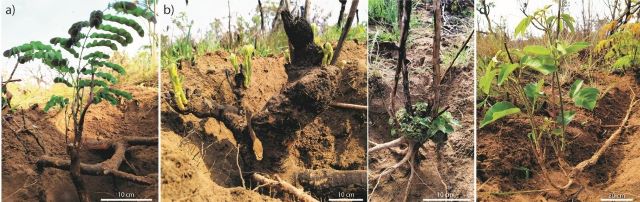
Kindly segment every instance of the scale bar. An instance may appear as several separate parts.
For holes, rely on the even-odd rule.
[[[470,199],[424,199],[421,201],[426,202],[462,202],[473,201]]]
[[[99,201],[108,202],[145,202],[149,201],[149,202],[153,200],[151,199],[102,199]]]
[[[338,202],[354,202],[365,201],[362,199],[357,199],[345,198],[341,198],[339,199],[329,199],[329,201]]]
[[[601,202],[630,202],[634,201],[634,199],[600,199]]]

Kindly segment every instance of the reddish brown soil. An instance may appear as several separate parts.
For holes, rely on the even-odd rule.
[[[478,189],[480,201],[597,201],[601,198],[607,198],[611,194],[622,194],[629,198],[640,198],[640,174],[637,169],[640,164],[640,134],[636,127],[640,120],[640,115],[632,112],[628,125],[633,127],[627,128],[615,144],[611,146],[595,165],[589,167],[578,177],[577,182],[572,188],[562,193],[554,190],[540,173],[540,168],[531,152],[527,135],[530,128],[522,116],[509,117],[483,128],[478,131]],[[640,92],[640,88],[631,74],[623,77],[596,72],[590,80],[595,81],[587,85],[598,87],[601,91],[601,97],[596,108],[592,112],[572,107],[568,109],[576,110],[578,114],[573,121],[567,128],[566,158],[569,164],[573,166],[591,156],[617,128],[626,113],[630,101],[631,89],[636,92]],[[566,178],[559,169],[557,162],[548,162],[547,167],[551,169],[551,176],[555,184],[566,184]],[[549,190],[524,193],[506,194],[510,192],[530,191],[532,190]],[[522,168],[530,169],[530,177],[526,175]],[[555,155],[548,154],[546,159],[556,159]],[[570,86],[566,85],[564,90],[568,91]],[[579,74],[575,77],[585,77]],[[545,90],[550,92],[550,86]],[[553,151],[551,147],[547,151]]]
[[[70,179],[69,171],[48,168],[41,174],[37,174],[35,162],[45,153],[39,145],[38,140],[50,156],[65,159],[69,158],[65,148],[64,122],[62,118],[64,112],[54,112],[44,113],[41,107],[31,109],[19,110],[14,113],[3,113],[3,123],[2,150],[3,154],[2,163],[2,201],[78,201],[75,188]],[[122,89],[132,93],[134,98],[128,101],[122,101],[121,106],[115,107],[105,102],[91,107],[87,115],[84,135],[88,140],[107,140],[130,136],[141,136],[150,137],[157,136],[158,113],[157,106],[157,88],[135,87],[123,87]],[[108,198],[114,198],[118,192],[132,193],[137,198],[148,198],[157,199],[157,185],[147,186],[134,184],[123,180],[110,177],[84,176],[86,187],[93,199]],[[141,175],[157,175],[158,160],[158,147],[130,147],[125,158],[130,164],[123,163],[120,170]],[[111,156],[107,153],[96,153],[88,152],[80,155],[83,163],[95,163],[105,160]],[[15,132],[27,127],[34,135],[24,132]]]
[[[297,201],[292,196],[266,188],[251,191],[257,184],[250,179],[249,174],[255,172],[272,178],[276,175],[300,188],[317,198],[324,199],[337,194],[323,190],[316,190],[296,184],[295,174],[308,169],[363,170],[366,166],[365,156],[366,140],[365,113],[357,111],[330,108],[316,117],[314,121],[299,130],[290,146],[290,152],[285,158],[281,172],[274,172],[272,168],[264,166],[270,164],[251,163],[254,155],[250,149],[242,149],[250,145],[249,138],[233,133],[221,122],[213,118],[200,119],[192,115],[180,115],[168,106],[164,100],[172,89],[167,72],[162,73],[162,93],[163,97],[162,112],[162,148],[163,200],[178,200],[186,196],[214,201]],[[194,66],[185,65],[178,72],[185,77],[184,86],[191,104],[204,100],[223,104],[236,105],[236,100],[224,71],[232,71],[231,63],[227,60],[228,54],[224,52],[213,52],[196,59]],[[247,90],[243,103],[255,112],[262,110],[270,98],[280,93],[288,79],[285,70],[283,57],[253,58],[253,76],[251,86]],[[348,63],[343,70],[339,89],[334,101],[366,105],[366,73],[365,46],[350,41],[345,43],[341,57],[338,61],[344,60]],[[264,147],[264,154],[285,149]],[[238,166],[243,170],[246,190],[243,186]],[[363,190],[357,194],[363,197],[367,193]],[[239,154],[237,148],[238,143],[241,148]]]
[[[442,99],[456,120],[460,121],[460,126],[455,128],[455,132],[449,135],[449,139],[441,151],[443,158],[439,167],[442,179],[449,189],[445,189],[437,170],[435,146],[432,142],[424,143],[429,151],[420,150],[420,164],[416,165],[418,177],[414,177],[409,196],[409,201],[418,201],[424,199],[445,198],[445,194],[450,198],[474,198],[473,175],[474,136],[473,91],[474,86],[473,71],[473,44],[470,42],[471,48],[467,50],[467,59],[461,56],[457,61],[453,71],[446,78]],[[397,138],[390,135],[391,129],[388,124],[389,116],[386,109],[390,106],[392,88],[398,54],[394,44],[386,43],[372,43],[370,52],[371,58],[369,69],[370,108],[369,115],[369,140],[378,143],[387,142]],[[419,3],[411,17],[417,19],[417,24],[411,27],[407,49],[407,58],[409,62],[409,74],[411,96],[414,103],[419,101],[424,102],[432,98],[433,94],[430,90],[432,81],[431,56],[433,37],[432,11],[423,4]],[[389,177],[382,180],[371,197],[375,201],[402,201],[410,173],[409,166],[402,166]],[[462,23],[448,26],[451,31],[443,33],[442,56],[446,53],[454,55],[462,44],[471,30],[473,18],[456,16],[455,20],[450,22]],[[390,150],[383,150],[375,153],[370,153],[369,164],[370,176],[379,174],[384,169],[395,164],[403,157]],[[396,104],[397,110],[401,107],[404,100],[402,89],[400,82]],[[369,192],[375,186],[376,180],[369,177]],[[379,28],[370,26],[370,33]],[[443,68],[447,68],[448,64],[442,64]]]

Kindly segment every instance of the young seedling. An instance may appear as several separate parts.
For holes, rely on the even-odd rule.
[[[237,57],[235,53],[231,53],[229,57],[229,61],[230,61],[234,69],[234,73],[236,74],[241,73],[238,71],[240,71],[238,62]]]
[[[253,45],[246,45],[242,47],[241,52],[242,56],[244,57],[243,60],[243,65],[242,65],[244,69],[243,71],[244,77],[245,75],[244,84],[245,88],[248,88],[251,82],[252,70],[252,59],[255,49]]]
[[[291,59],[290,52],[288,49],[284,51],[284,58],[286,63],[290,64],[291,63]]]
[[[331,43],[327,42],[322,46],[323,55],[322,64],[322,66],[326,66],[329,65],[333,58],[333,51],[334,51],[332,46]]]
[[[546,159],[545,148],[552,147],[555,153],[561,170],[574,170],[564,159],[565,145],[565,128],[575,117],[577,111],[566,111],[562,85],[559,80],[559,74],[562,70],[562,63],[569,57],[590,46],[587,42],[578,42],[570,44],[560,39],[559,35],[567,28],[573,33],[574,20],[570,15],[562,14],[562,1],[559,1],[557,16],[550,12],[550,5],[536,11],[522,20],[515,29],[515,36],[523,35],[530,24],[546,34],[543,38],[547,40],[545,45],[528,45],[521,51],[515,50],[516,55],[521,55],[519,62],[514,60],[508,49],[506,51],[506,57],[509,61],[501,61],[505,53],[500,51],[484,68],[485,74],[479,80],[479,88],[489,98],[493,82],[497,80],[497,86],[511,89],[511,93],[517,96],[516,104],[506,101],[499,101],[489,108],[480,124],[480,129],[504,117],[524,112],[531,129],[527,134],[531,145],[532,151],[542,169],[542,173],[551,185],[558,189],[564,189],[568,187],[555,185],[550,179],[546,166]],[[584,82],[578,79],[572,84],[568,94],[575,106],[590,110],[595,109],[599,91],[595,88],[584,87]],[[552,104],[555,100],[559,105],[550,107],[552,111],[549,116],[544,116],[541,124],[536,118],[544,103]],[[537,81],[521,86],[524,80],[521,73],[526,71],[531,71],[539,73],[532,76]],[[545,95],[543,90],[546,76],[551,75],[552,95]]]
[[[38,162],[38,167],[52,167],[69,170],[80,201],[91,201],[89,193],[85,188],[81,174],[93,173],[98,170],[97,175],[108,175],[142,183],[153,181],[117,170],[124,156],[114,156],[113,165],[99,164],[88,166],[80,162],[80,153],[83,147],[83,137],[85,118],[90,107],[101,102],[106,101],[113,105],[118,105],[120,98],[131,99],[132,95],[128,92],[114,88],[117,80],[113,73],[125,75],[125,68],[108,60],[111,56],[99,50],[107,48],[114,51],[119,49],[117,44],[123,47],[133,43],[132,34],[126,29],[114,26],[117,25],[128,28],[136,32],[140,37],[144,36],[144,29],[134,20],[123,16],[127,14],[136,17],[140,17],[155,23],[155,17],[153,12],[139,7],[133,3],[121,1],[109,5],[104,11],[98,10],[91,12],[88,21],[75,22],[68,31],[69,36],[52,38],[49,45],[39,41],[34,41],[17,46],[5,51],[2,56],[10,58],[16,56],[19,63],[25,63],[34,60],[38,60],[58,74],[52,82],[63,84],[74,91],[71,98],[55,95],[51,97],[44,107],[44,112],[56,107],[64,108],[71,111],[65,118],[67,123],[72,123],[72,126],[66,125],[65,133],[73,130],[73,142],[68,144],[67,150],[71,160],[67,161],[44,156]],[[63,55],[62,51],[54,47],[56,46],[65,50],[67,54]],[[114,11],[118,14],[104,13],[107,11]],[[76,61],[70,63],[70,59]]]
[[[188,105],[188,101],[185,95],[183,88],[183,83],[184,78],[179,75],[177,69],[177,65],[173,64],[171,64],[169,68],[168,67],[171,82],[173,87],[174,95],[175,100],[177,105],[180,110],[186,110],[186,106]]]

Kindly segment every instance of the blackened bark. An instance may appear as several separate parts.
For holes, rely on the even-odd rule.
[[[281,15],[285,31],[288,37],[288,40],[291,45],[293,50],[290,50],[291,58],[291,66],[295,67],[299,67],[320,66],[323,56],[321,48],[316,45],[313,40],[314,36],[311,26],[304,18],[297,17],[293,17],[288,10],[281,11]]]

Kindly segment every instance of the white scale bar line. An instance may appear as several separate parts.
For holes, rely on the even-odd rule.
[[[365,201],[362,199],[329,199],[329,201],[336,202],[350,202]]]
[[[423,199],[423,202],[461,202],[472,201],[471,199]]]
[[[601,202],[630,202],[634,201],[634,199],[600,199]]]
[[[110,202],[135,202],[142,201],[140,202],[144,201],[144,202],[148,201],[152,201],[152,199],[102,199],[99,201]]]

